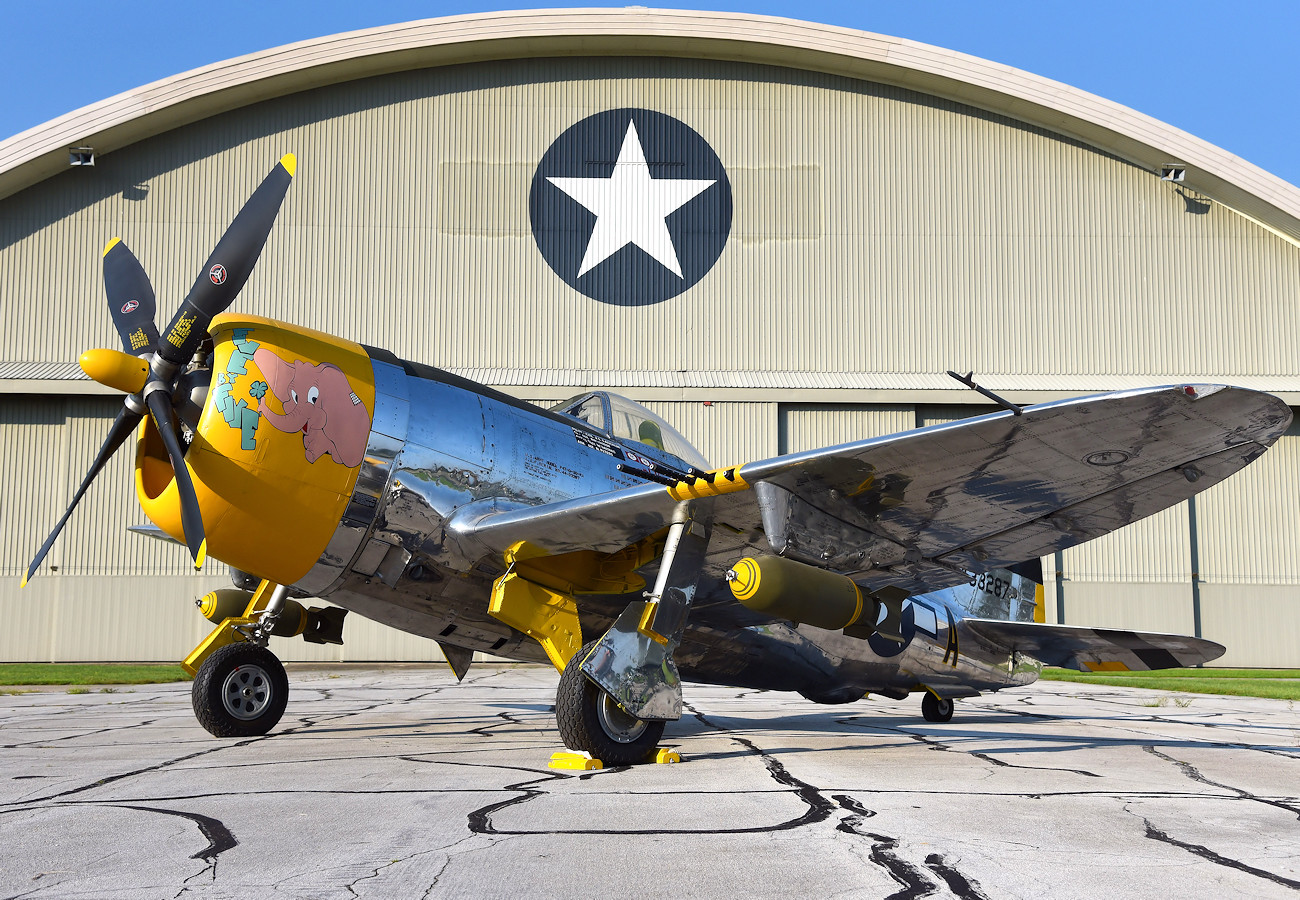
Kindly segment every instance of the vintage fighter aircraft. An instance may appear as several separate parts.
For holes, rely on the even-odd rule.
[[[1143,669],[1202,663],[1224,652],[1210,640],[1042,624],[1032,560],[1109,532],[1215,485],[1265,452],[1292,420],[1288,407],[1271,395],[1206,383],[1142,389],[1020,408],[889,436],[715,470],[662,418],[614,393],[590,392],[548,411],[443,371],[350,341],[268,319],[226,314],[261,252],[296,168],[291,154],[280,161],[232,223],[161,337],[154,326],[154,292],[137,258],[116,238],[104,251],[104,286],[124,350],[91,350],[81,359],[91,377],[124,391],[126,401],[78,493],[26,573],[31,578],[95,475],[133,433],[137,499],[157,529],[188,547],[197,567],[208,553],[233,567],[236,587],[203,597],[200,608],[218,626],[188,658],[196,716],[217,737],[267,733],[285,710],[288,686],[283,667],[267,647],[270,634],[340,642],[346,610],[437,640],[460,678],[478,649],[515,660],[549,661],[561,672],[555,714],[565,744],[614,764],[640,761],[681,711],[683,680],[798,692],[815,703],[846,703],[873,692],[898,699],[919,691],[926,720],[948,721],[955,699],[1033,681],[1043,663],[1086,669]],[[327,598],[335,607],[306,609],[302,598]]]

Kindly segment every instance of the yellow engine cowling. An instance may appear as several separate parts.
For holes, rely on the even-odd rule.
[[[204,521],[208,554],[237,568],[279,584],[293,584],[305,575],[319,558],[333,534],[355,485],[370,431],[375,395],[371,361],[360,345],[322,333],[256,317],[219,316],[209,326],[215,347],[211,380],[195,437],[186,455]],[[173,538],[184,540],[174,473],[153,421],[147,417],[138,434],[136,462],[136,494],[148,518]]]

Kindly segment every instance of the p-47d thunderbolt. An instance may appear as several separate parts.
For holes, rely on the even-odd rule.
[[[1190,384],[1086,397],[1021,409],[724,468],[712,468],[666,421],[619,395],[593,391],[546,411],[449,373],[339,338],[267,319],[226,314],[260,254],[295,170],[293,156],[283,158],[236,217],[161,336],[154,325],[155,296],[141,265],[121,241],[110,242],[103,259],[107,301],[125,350],[93,350],[81,358],[91,377],[128,395],[88,476],[26,574],[33,575],[87,487],[111,455],[134,434],[137,499],[158,530],[187,546],[197,566],[208,553],[233,567],[236,588],[210,593],[200,604],[217,628],[187,658],[197,719],[217,737],[266,734],[286,710],[286,672],[267,646],[272,634],[340,643],[347,610],[438,642],[460,678],[478,649],[515,660],[549,661],[561,672],[555,714],[564,743],[614,765],[644,759],[682,708],[682,680],[796,692],[817,703],[849,703],[871,692],[899,699],[918,691],[927,720],[948,721],[956,699],[1033,681],[1043,663],[1083,669],[1147,669],[1200,663],[1220,656],[1222,646],[1195,638],[1044,624],[1033,620],[1041,600],[1025,562],[1097,537],[1215,485],[1265,452],[1292,420],[1287,406],[1273,396],[1221,385]],[[333,606],[307,609],[303,598],[326,598]]]

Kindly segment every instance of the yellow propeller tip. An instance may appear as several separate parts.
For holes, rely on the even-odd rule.
[[[288,153],[283,156],[279,162],[287,171],[292,178],[296,173],[296,156],[292,153]]]
[[[102,252],[102,256],[107,256],[114,246],[121,242],[121,237],[113,237],[105,246]]]
[[[24,574],[21,581],[20,589],[25,588],[28,582],[28,575]]]
[[[200,570],[206,558],[206,538],[201,544],[195,560],[195,569]]]

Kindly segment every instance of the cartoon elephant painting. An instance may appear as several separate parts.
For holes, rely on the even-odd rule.
[[[337,462],[350,468],[359,465],[363,457],[370,428],[370,416],[364,404],[353,390],[342,370],[328,363],[313,365],[300,359],[288,364],[270,350],[258,347],[252,358],[268,382],[269,390],[280,402],[284,411],[282,415],[270,409],[264,396],[259,401],[259,411],[274,428],[287,433],[302,432],[307,462],[312,463],[327,453]]]

